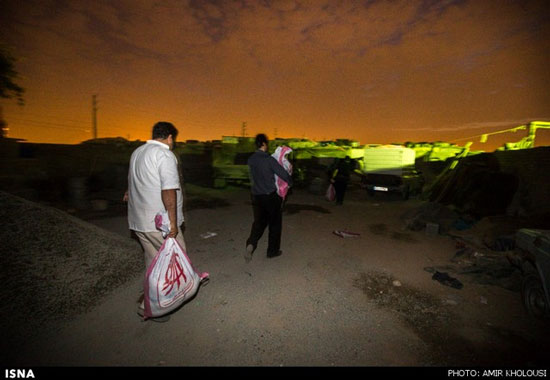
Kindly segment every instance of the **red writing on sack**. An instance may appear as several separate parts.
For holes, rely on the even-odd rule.
[[[171,256],[170,263],[169,261],[168,267],[165,273],[165,283],[163,289],[164,295],[168,295],[172,290],[177,282],[177,288],[179,288],[181,283],[180,279],[182,278],[185,283],[187,280],[183,268],[180,263],[179,256],[174,250]]]

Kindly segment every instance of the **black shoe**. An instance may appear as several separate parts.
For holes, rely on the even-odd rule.
[[[246,246],[246,250],[244,256],[245,262],[248,263],[252,260],[253,253],[254,251],[254,247],[251,243]]]
[[[268,254],[267,256],[268,258],[272,258],[277,257],[282,255],[282,250],[280,250],[276,253],[272,254]]]

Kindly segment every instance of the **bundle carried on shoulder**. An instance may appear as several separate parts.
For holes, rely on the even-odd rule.
[[[287,146],[279,146],[272,155],[283,168],[292,176],[292,165],[287,158],[288,154],[292,152],[291,148]],[[288,193],[289,187],[288,183],[275,174],[275,181],[278,195],[284,199]]]

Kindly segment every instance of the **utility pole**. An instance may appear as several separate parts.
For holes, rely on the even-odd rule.
[[[92,98],[92,124],[93,138],[96,139],[97,139],[97,109],[98,111],[97,104],[97,95],[93,95]]]
[[[242,132],[242,137],[246,137],[246,127],[247,123],[245,122],[242,123],[242,127],[241,134]]]
[[[2,138],[7,137],[9,129],[8,127],[7,129],[7,123],[4,121],[3,116],[2,108],[0,105],[0,138]]]

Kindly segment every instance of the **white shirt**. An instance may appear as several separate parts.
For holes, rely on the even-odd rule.
[[[157,231],[154,220],[157,213],[166,210],[162,201],[161,190],[177,189],[177,221],[178,227],[183,221],[183,198],[180,184],[177,159],[167,144],[154,140],[148,140],[145,144],[136,149],[131,155],[128,178],[128,223],[131,230],[142,232],[152,232]]]

